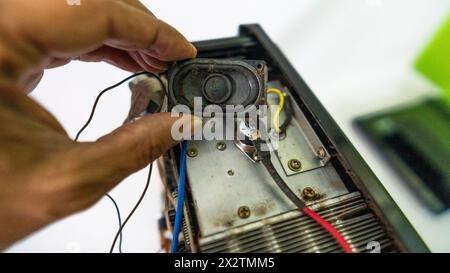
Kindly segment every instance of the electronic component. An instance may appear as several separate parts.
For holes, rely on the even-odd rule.
[[[334,227],[350,245],[354,252],[370,252],[375,244],[381,252],[413,251],[418,252],[428,251],[426,247],[395,204],[333,121],[278,49],[257,25],[242,26],[240,36],[196,43],[200,58],[225,59],[230,62],[241,62],[245,59],[265,60],[268,79],[267,86],[259,90],[258,98],[250,103],[278,106],[280,122],[276,125],[280,142],[261,162],[262,158],[251,139],[253,124],[241,123],[236,127],[250,139],[187,141],[186,186],[180,241],[175,247],[178,252],[343,252],[342,248],[321,221],[308,212],[299,210],[292,200],[298,199]],[[176,69],[168,72],[170,104],[180,103],[192,107],[190,103],[195,96],[201,96],[209,105],[216,101],[223,105],[230,103],[224,96],[202,92],[211,71],[205,70],[193,89],[189,82],[195,70],[190,67],[177,77]],[[165,155],[160,164],[167,193],[166,219],[168,228],[174,225],[174,213],[177,201],[178,175],[180,171],[180,148],[175,148]],[[275,179],[275,172],[291,191],[292,199],[286,196]],[[229,87],[221,75],[216,80],[220,89]],[[267,94],[269,87],[281,91]],[[186,89],[190,97],[183,97]],[[208,67],[204,62],[204,70]]]
[[[238,60],[203,59],[199,58],[179,63],[169,69],[168,76],[170,106],[182,104],[194,110],[194,97],[202,98],[202,103],[201,108],[210,104],[218,105],[224,107],[227,105],[242,106],[258,105],[264,100],[267,77],[266,65],[264,61]]]

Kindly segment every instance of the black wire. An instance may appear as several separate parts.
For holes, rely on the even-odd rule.
[[[116,242],[119,236],[123,229],[130,219],[137,209],[144,198],[149,187],[150,183],[153,164],[150,164],[149,171],[146,184],[144,190],[141,195],[139,199],[128,216],[127,217],[120,228],[117,232],[115,236],[112,244],[110,249],[110,253],[112,253],[114,249]]]
[[[287,128],[291,122],[293,117],[293,114],[291,97],[288,95],[289,96],[285,96],[285,104],[284,108],[285,114],[285,119],[282,125],[279,127],[281,131],[285,133]]]
[[[115,200],[112,196],[107,193],[106,196],[111,200],[115,207],[118,218],[119,225],[119,229],[121,228],[122,224],[121,216],[119,208]],[[120,233],[119,244],[119,253],[122,253],[122,247],[123,235],[124,234]]]
[[[282,192],[301,210],[305,207],[305,203],[293,192],[280,175],[274,166],[271,160],[271,153],[268,147],[261,147],[264,145],[269,145],[265,139],[271,139],[267,134],[267,129],[263,123],[259,123],[259,127],[255,120],[249,120],[249,128],[258,128],[258,134],[259,136],[251,140],[253,145],[255,148],[260,161],[264,166],[271,176],[273,180]]]
[[[149,72],[140,72],[134,74],[111,86],[103,90],[98,94],[96,98],[89,117],[84,125],[78,132],[75,137],[75,141],[79,141],[78,140],[82,132],[88,127],[92,120],[95,113],[96,108],[101,97],[107,92],[138,76],[143,75],[147,75],[155,77],[160,83],[163,87],[167,95],[167,92],[164,87],[165,86],[159,75]],[[139,206],[147,191],[150,181],[152,169],[152,165],[150,165],[150,169],[146,185],[144,191],[135,206],[126,219],[122,225],[120,211],[114,198],[108,194],[106,195],[113,203],[116,208],[117,213],[119,222],[119,228],[114,239],[110,252],[111,254],[113,250],[118,237],[120,236],[119,248],[119,252],[122,253],[122,230],[137,208]]]
[[[301,210],[305,207],[305,203],[295,194],[281,177],[271,161],[271,156],[270,151],[263,151],[261,147],[265,142],[259,138],[260,139],[253,140],[253,144],[255,147],[262,163],[265,167],[271,176],[274,181],[282,192]]]
[[[88,119],[82,128],[80,129],[75,138],[76,142],[79,138],[82,132],[88,127],[92,120],[98,103],[101,97],[107,92],[111,90],[136,77],[142,75],[149,75],[155,77],[160,83],[164,88],[164,84],[161,79],[159,75],[149,72],[140,72],[134,74],[115,84],[101,91],[97,97],[92,108],[91,113]]]

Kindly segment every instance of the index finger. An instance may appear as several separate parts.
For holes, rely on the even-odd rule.
[[[20,24],[24,24],[23,30],[37,45],[53,57],[64,58],[72,57],[87,53],[105,44],[110,46],[129,51],[140,51],[145,52],[163,61],[173,61],[195,57],[196,49],[177,30],[154,16],[138,3],[131,4],[132,0],[121,1],[109,0],[83,1],[81,6],[68,6],[64,1],[48,0],[48,8],[44,9],[36,6],[42,4],[38,1],[26,1],[22,0],[19,5],[25,14],[34,14],[25,18]],[[49,28],[49,20],[55,23]]]

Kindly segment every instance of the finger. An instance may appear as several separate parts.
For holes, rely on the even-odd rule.
[[[196,57],[196,48],[191,44],[175,29],[169,25],[153,16],[149,10],[138,1],[134,0],[128,0],[127,3],[134,7],[129,9],[129,13],[136,13],[136,19],[142,19],[143,25],[139,26],[139,22],[132,22],[136,20],[128,20],[130,14],[123,13],[119,14],[126,17],[111,21],[114,24],[112,36],[118,37],[119,41],[111,41],[106,43],[120,47],[124,46],[124,49],[131,49],[147,51],[156,58],[165,61],[172,61]],[[129,38],[135,30],[137,35],[139,32],[141,36],[135,41],[127,39],[121,39],[121,37]],[[143,47],[133,48],[134,44],[139,45],[137,44],[144,40]],[[140,10],[137,12],[133,9]],[[115,22],[120,23],[116,25]]]
[[[31,118],[42,122],[46,125],[60,133],[64,135],[67,135],[66,131],[56,119],[56,118],[36,102],[28,96],[27,96],[23,90],[19,90],[17,87],[5,83],[1,85],[2,95],[0,99],[0,105],[3,104],[3,105],[11,108],[12,110],[21,112]]]
[[[168,66],[168,63],[157,59],[151,56],[146,54],[143,52],[138,52],[139,54],[145,62],[151,66],[159,69],[163,71],[167,70]]]
[[[142,118],[133,123],[129,123],[121,127],[110,134],[103,137],[94,143],[81,145],[83,160],[77,172],[80,178],[80,183],[86,183],[103,184],[105,192],[109,190],[127,176],[136,171],[144,167],[157,158],[177,143],[172,137],[172,128],[175,123],[181,121],[186,123],[188,135],[201,128],[201,120],[188,115],[186,115],[180,118],[172,117],[170,113],[160,113]]]
[[[36,87],[42,78],[44,74],[44,71],[42,70],[37,70],[39,71],[35,72],[28,76],[23,80],[23,84],[22,84],[24,89],[27,94],[31,93]]]
[[[64,59],[54,58],[56,59],[53,59],[47,64],[46,68],[49,69],[50,69],[62,66],[67,64],[70,63],[71,60],[69,59]]]
[[[151,66],[157,68],[164,70],[168,69],[167,68],[167,64],[166,62],[162,62],[156,59],[141,53],[138,55],[141,55],[142,59]],[[155,17],[156,19],[156,16],[143,4],[142,4],[140,0],[120,0],[142,11]],[[154,71],[149,70],[153,73]]]
[[[129,14],[125,13],[117,16],[117,20],[112,20],[113,30],[111,37],[105,44],[126,50],[136,50],[143,51],[152,56],[163,61],[175,61],[195,57],[197,52],[195,47],[190,43],[174,28],[162,21],[152,16],[134,8],[130,8]],[[140,15],[135,18],[143,19],[139,21],[131,20],[127,20],[132,12]],[[119,18],[126,16],[126,18]]]
[[[132,72],[136,72],[146,70],[133,60],[125,51],[106,46],[102,47],[86,54],[80,55],[78,59],[85,62],[99,62],[103,61],[111,64],[122,69]]]
[[[50,69],[55,68],[67,64],[71,61],[67,59],[57,59],[59,58],[53,59],[53,58],[48,60],[48,62],[43,63],[39,68],[31,70],[28,74],[30,75],[25,76],[21,81],[21,85],[26,90],[24,91],[28,94],[30,93],[34,90],[41,80],[44,74],[44,69]]]
[[[64,1],[56,1],[45,10],[39,9],[39,3],[32,1],[22,1],[24,12],[35,15],[21,21],[21,28],[32,41],[36,43],[36,47],[42,48],[53,57],[68,58],[81,55],[93,50],[104,44],[120,49],[138,51],[148,51],[153,57],[165,61],[172,61],[195,57],[196,50],[177,30],[145,11],[122,1],[110,0],[86,1],[78,7],[67,6]],[[53,21],[62,22],[58,24],[54,24],[49,29],[48,24],[50,14]],[[65,36],[61,40],[61,34],[70,34]]]
[[[135,60],[145,71],[148,71],[156,73],[160,73],[164,71],[164,70],[154,67],[146,62],[138,52],[128,52],[129,56]]]
[[[141,10],[153,16],[155,15],[143,4],[142,4],[140,0],[123,0],[121,1],[128,3],[126,4],[132,5],[132,6]]]

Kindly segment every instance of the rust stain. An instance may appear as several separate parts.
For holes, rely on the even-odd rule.
[[[213,222],[215,226],[222,227],[226,227],[228,228],[233,226],[235,221],[235,217],[225,216],[225,217],[217,219]]]
[[[264,200],[258,203],[257,203],[253,210],[255,216],[263,216],[267,214],[274,206],[274,202],[271,200]]]

